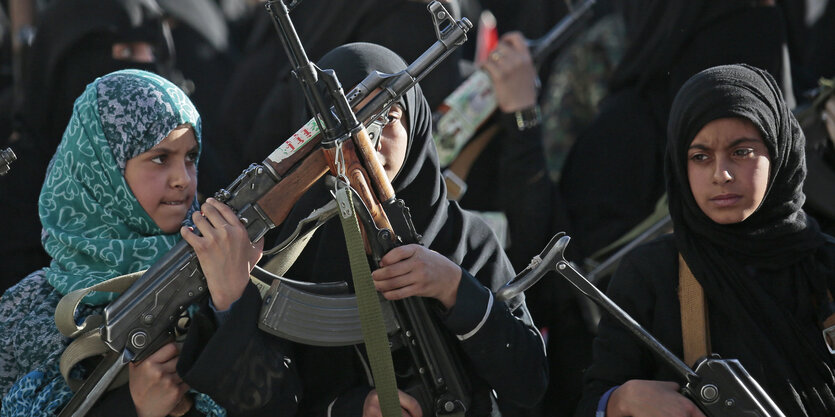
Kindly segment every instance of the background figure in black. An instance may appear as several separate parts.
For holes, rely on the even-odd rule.
[[[815,94],[809,91],[817,88],[819,78],[830,78],[835,76],[835,56],[831,52],[835,47],[835,1],[816,1],[776,0],[777,5],[784,12],[788,47],[791,59],[791,72],[794,92],[798,102],[798,107],[809,103]]]
[[[565,203],[577,259],[584,259],[623,235],[653,212],[657,201],[664,192],[662,161],[665,139],[664,131],[671,101],[680,86],[692,75],[705,68],[725,63],[748,63],[767,70],[778,80],[784,80],[784,43],[783,20],[779,8],[751,5],[751,1],[646,1],[625,2],[625,22],[631,44],[609,84],[609,96],[600,104],[600,113],[572,148],[564,166],[559,186]]]
[[[156,3],[149,0],[74,0],[53,1],[38,17],[39,26],[36,38],[29,52],[24,81],[25,95],[17,129],[20,139],[13,144],[18,159],[13,170],[0,181],[0,230],[4,231],[0,244],[0,289],[4,289],[28,272],[47,265],[48,258],[39,244],[40,224],[37,217],[37,198],[49,158],[53,154],[71,114],[73,101],[94,78],[119,69],[134,68],[150,70],[178,82],[177,74],[170,65],[171,41],[164,28],[161,13]]]
[[[497,128],[483,150],[478,154],[466,176],[467,190],[459,200],[462,207],[482,212],[491,218],[499,217],[507,220],[493,225],[501,236],[508,237],[502,242],[516,272],[525,268],[533,256],[538,254],[554,234],[566,228],[565,206],[547,171],[541,126],[538,119],[530,116],[538,105],[537,74],[550,74],[547,57],[539,57],[547,64],[535,68],[524,38],[535,39],[552,27],[566,11],[562,3],[549,13],[534,15],[514,13],[534,4],[506,5],[483,2],[495,14],[499,32],[513,28],[524,32],[505,33],[482,67],[488,73],[493,84],[498,110],[474,136],[478,137],[491,129]],[[527,302],[537,325],[548,330],[547,341],[550,379],[548,391],[537,412],[551,416],[567,416],[572,414],[581,393],[580,384],[583,372],[591,360],[590,348],[593,335],[583,319],[574,288],[557,276],[547,276],[525,293]],[[521,120],[531,119],[520,125],[517,120],[517,111]],[[461,172],[455,161],[452,165],[455,171]]]
[[[275,148],[309,120],[298,83],[289,72],[290,67],[268,14],[258,15],[242,62],[229,82],[223,103],[220,135],[224,135],[230,146],[228,155],[242,168],[253,162],[260,162]],[[340,45],[352,42],[372,42],[389,48],[410,62],[424,52],[436,39],[432,22],[426,8],[428,2],[405,0],[366,0],[347,2],[336,2],[325,0],[305,0],[290,14],[310,59],[315,62],[328,51]],[[421,82],[430,105],[437,105],[460,82],[457,50]],[[453,15],[458,16],[458,1],[450,1],[443,4]]]

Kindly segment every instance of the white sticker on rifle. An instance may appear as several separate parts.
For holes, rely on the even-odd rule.
[[[269,155],[268,159],[275,163],[278,163],[294,154],[298,149],[302,147],[313,138],[318,135],[320,131],[315,119],[311,119],[301,128],[288,139],[283,144],[277,148]]]

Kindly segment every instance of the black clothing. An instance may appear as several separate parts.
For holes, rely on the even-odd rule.
[[[232,305],[227,319],[218,327],[215,321],[207,300],[193,319],[177,363],[177,370],[187,384],[199,392],[205,393],[226,409],[230,416],[287,416],[295,414],[301,395],[301,386],[297,373],[291,343],[262,333],[257,326],[257,319],[261,305],[260,295],[255,285],[249,283],[239,300]]]
[[[678,250],[673,236],[667,235],[638,248],[624,258],[607,291],[607,295],[671,351],[682,358],[682,336],[678,287]],[[684,382],[618,322],[608,314],[604,314],[594,344],[594,361],[585,376],[583,397],[575,415],[587,417],[594,416],[600,396],[610,388],[632,379],[646,379]],[[752,330],[740,324],[738,318],[727,314],[716,301],[708,297],[707,304],[712,351],[727,359],[736,358],[771,396],[788,416],[808,415],[796,410],[793,401],[777,395],[784,384],[771,362],[762,360],[749,347],[747,342],[752,335]],[[814,347],[818,356],[829,356],[821,337],[818,316],[805,295],[814,290],[807,281],[793,279],[788,268],[773,269],[752,269],[749,278],[772,298],[776,309],[792,316],[805,342]],[[829,244],[816,251],[813,256],[819,272],[826,277],[830,291],[835,291],[835,245]],[[788,360],[797,360],[800,354],[796,353],[787,356]],[[830,358],[828,363],[831,370],[833,364]],[[763,317],[762,324],[769,323]]]
[[[446,188],[440,174],[436,151],[431,136],[431,112],[418,86],[404,95],[404,121],[409,137],[404,165],[392,182],[397,198],[402,198],[410,209],[416,230],[422,235],[425,246],[440,253],[461,266],[464,271],[455,307],[444,316],[439,305],[431,299],[426,301],[436,308],[445,327],[454,333],[473,330],[485,313],[490,291],[495,291],[515,274],[493,232],[479,218],[446,199]],[[547,368],[542,343],[524,304],[512,313],[504,303],[494,302],[482,327],[469,338],[458,343],[474,381],[474,404],[469,415],[489,415],[490,389],[495,389],[498,395],[498,404],[503,413],[513,415],[515,409],[536,404],[545,389]],[[297,349],[305,395],[299,409],[302,415],[322,415],[332,405],[332,416],[343,410],[346,415],[357,415],[370,388],[360,359],[353,348],[324,348],[305,346]],[[338,223],[332,222],[323,226],[286,275],[316,282],[351,280],[341,227]],[[373,44],[350,44],[332,51],[319,61],[323,67],[335,69],[344,85],[354,85],[373,69],[385,72],[396,72],[405,67],[405,63],[391,52]],[[326,190],[316,187],[299,201],[284,223],[291,230],[299,218],[327,202]],[[344,363],[339,369],[328,368],[324,373],[321,363]]]
[[[473,210],[502,212],[507,217],[509,244],[504,248],[515,270],[520,271],[542,250],[554,234],[566,228],[565,207],[558,189],[548,176],[542,142],[540,127],[519,132],[513,114],[500,113],[485,125],[499,124],[501,128],[476,159],[467,178],[468,189],[460,201],[462,207]],[[593,336],[583,318],[577,299],[579,292],[565,280],[555,274],[548,274],[526,293],[526,303],[540,328],[546,328],[551,337],[547,337],[550,380],[542,408],[546,416],[570,416],[582,393],[581,384],[582,374],[591,361],[591,344]]]
[[[663,154],[666,143],[665,127],[673,97],[683,83],[700,70],[722,64],[747,63],[767,70],[779,80],[783,74],[782,63],[785,35],[782,30],[782,17],[778,9],[771,7],[750,7],[746,1],[682,1],[630,2],[639,13],[626,12],[631,44],[610,83],[608,96],[602,103],[597,117],[580,136],[568,155],[561,175],[560,189],[567,206],[570,232],[581,260],[619,238],[652,213],[658,200],[663,194]]]
[[[706,298],[716,305],[710,312],[734,318],[732,325],[746,331],[745,345],[757,362],[769,364],[774,379],[789,381],[783,386],[771,385],[771,393],[790,415],[831,415],[835,408],[835,378],[832,373],[830,359],[805,340],[797,318],[775,304],[773,298],[750,275],[749,269],[778,271],[805,292],[791,294],[820,306],[827,305],[827,275],[820,272],[820,262],[815,256],[826,240],[815,221],[801,209],[805,199],[802,189],[806,175],[805,154],[805,139],[797,121],[786,105],[776,81],[765,71],[744,65],[729,65],[708,69],[691,78],[681,89],[672,106],[668,131],[669,138],[665,170],[670,211],[678,249],[704,290]],[[720,226],[701,211],[693,195],[688,178],[688,148],[696,135],[708,122],[729,116],[748,119],[760,132],[769,154],[770,163],[768,187],[760,207],[743,222]],[[791,404],[798,392],[803,398],[803,406]]]

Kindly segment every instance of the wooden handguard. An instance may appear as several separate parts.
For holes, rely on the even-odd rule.
[[[373,147],[366,130],[363,128],[357,131],[353,136],[353,140],[357,155],[361,158],[362,164],[370,174],[369,178],[376,192],[376,196],[380,202],[384,202],[394,197],[395,193],[389,178],[388,178],[382,165],[376,157],[376,151]]]
[[[293,170],[288,174],[274,187],[256,202],[275,225],[281,224],[286,218],[290,211],[302,195],[318,180],[328,171],[329,163],[321,148],[316,148]]]
[[[394,196],[393,190],[380,163],[372,153],[371,159],[363,160],[359,154],[355,136],[353,140],[345,141],[341,146],[345,168],[345,173],[351,186],[361,198],[368,209],[378,229],[393,229],[380,201],[380,195]],[[332,174],[339,175],[336,163],[336,146],[323,150]],[[383,193],[379,191],[377,184],[384,184]],[[366,133],[363,128],[360,133]],[[365,141],[369,142],[366,134]],[[370,173],[377,173],[371,176]]]

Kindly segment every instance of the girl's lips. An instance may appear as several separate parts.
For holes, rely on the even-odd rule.
[[[723,194],[714,197],[710,199],[711,202],[720,207],[726,207],[731,206],[737,203],[741,199],[741,195],[731,194]]]

